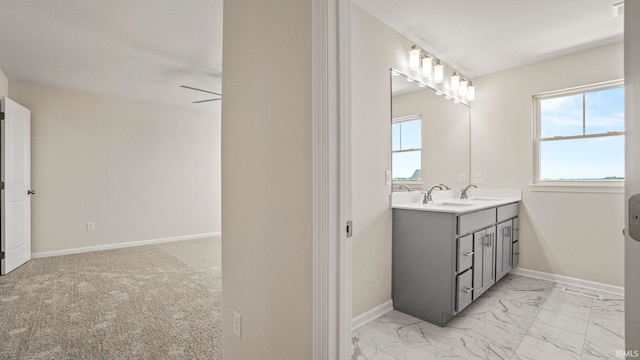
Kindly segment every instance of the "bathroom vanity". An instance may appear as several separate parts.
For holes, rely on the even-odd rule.
[[[519,249],[518,216],[520,196],[505,197],[478,197],[467,199],[443,199],[427,205],[420,202],[393,205],[393,245],[392,288],[393,306],[397,310],[438,325],[443,326],[505,275],[518,264]]]

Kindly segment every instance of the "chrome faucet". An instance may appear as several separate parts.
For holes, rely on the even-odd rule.
[[[468,189],[472,187],[477,188],[477,186],[472,184],[471,184],[467,186],[462,190],[460,197],[460,199],[468,199],[468,197],[467,193]]]
[[[444,184],[439,184],[439,187],[440,185],[443,189],[444,190],[451,190],[451,188]]]
[[[410,192],[413,191],[409,186],[405,184],[400,184],[398,188],[400,189],[405,188]]]
[[[424,196],[423,201],[422,203],[425,204],[431,203],[433,202],[432,195],[431,196],[432,192],[435,188],[440,188],[438,189],[443,190],[443,189],[440,185],[436,185],[432,187],[425,193],[423,191]]]

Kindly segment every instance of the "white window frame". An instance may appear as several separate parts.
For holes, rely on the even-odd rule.
[[[532,191],[562,192],[582,192],[605,193],[624,193],[624,180],[598,181],[583,180],[577,181],[545,181],[540,179],[540,166],[541,164],[540,145],[542,141],[556,141],[613,136],[625,136],[625,131],[619,132],[609,132],[605,134],[593,134],[570,136],[557,136],[549,138],[541,138],[541,117],[540,104],[541,100],[552,98],[598,91],[624,86],[624,79],[619,79],[610,81],[537,94],[532,96],[532,109],[533,159],[533,180],[530,186]]]
[[[413,114],[405,116],[397,117],[392,119],[392,124],[417,120],[421,121],[421,148],[416,148],[401,150],[391,150],[392,158],[393,163],[393,154],[399,152],[420,151],[421,157],[420,165],[421,175],[421,180],[393,180],[393,172],[392,175],[392,186],[394,190],[399,190],[400,185],[405,185],[409,186],[413,190],[421,190],[424,185],[422,178],[422,170],[423,166],[422,161],[422,130],[424,123],[422,118],[422,114]]]

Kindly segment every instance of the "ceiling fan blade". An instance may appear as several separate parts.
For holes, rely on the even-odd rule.
[[[201,89],[196,88],[188,86],[182,85],[179,86],[181,87],[193,90],[204,92],[220,96],[223,96],[219,93],[218,93]]]
[[[221,100],[223,98],[219,98],[215,99],[210,99],[198,101],[193,102],[194,104],[197,103],[201,103],[215,101]]]

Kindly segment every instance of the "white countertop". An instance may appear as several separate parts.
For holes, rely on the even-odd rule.
[[[396,192],[392,194],[392,208],[399,209],[439,212],[458,214],[468,213],[521,201],[521,190],[489,189],[477,189],[473,188],[468,191],[468,199],[459,199],[459,191],[455,190],[445,191],[435,191],[431,194],[435,202],[427,204],[422,204],[423,193],[419,192]]]

